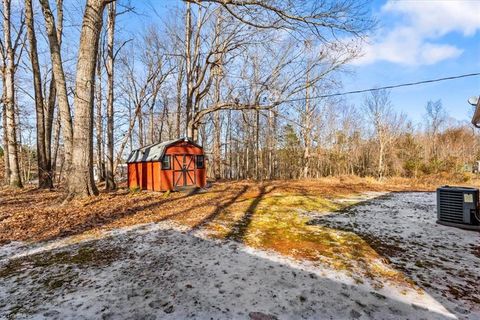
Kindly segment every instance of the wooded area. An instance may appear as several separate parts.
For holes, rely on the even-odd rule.
[[[374,90],[358,98],[354,106],[339,96],[325,97],[342,89],[339,75],[348,71],[348,64],[360,55],[363,41],[376,26],[364,1],[254,1],[188,0],[181,2],[162,19],[152,11],[148,26],[135,34],[126,31],[122,25],[129,16],[139,14],[128,1],[87,0],[79,22],[71,10],[65,17],[63,0],[56,0],[54,8],[49,0],[26,0],[18,6],[10,0],[3,0],[3,38],[0,42],[2,87],[2,156],[4,185],[21,188],[24,184],[34,182],[44,189],[60,186],[67,190],[67,199],[98,194],[94,173],[108,190],[114,190],[121,179],[119,171],[130,151],[157,142],[186,136],[204,146],[208,158],[209,178],[214,179],[293,179],[345,175],[372,176],[382,179],[387,176],[419,177],[430,174],[471,172],[479,158],[478,135],[469,123],[452,120],[436,97],[425,97],[425,116],[423,123],[414,123],[395,109],[387,90]]]

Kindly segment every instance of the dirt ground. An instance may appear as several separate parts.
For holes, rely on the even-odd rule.
[[[300,200],[311,198],[322,200],[324,203],[316,203],[315,206],[329,205],[329,199],[371,191],[432,190],[431,184],[421,184],[407,180],[378,182],[372,179],[362,179],[350,177],[304,181],[277,181],[261,183],[251,182],[225,182],[215,183],[204,192],[191,195],[182,193],[132,192],[124,187],[113,193],[102,193],[97,197],[78,200],[63,204],[64,193],[60,190],[50,191],[38,190],[30,186],[22,190],[14,190],[7,188],[0,188],[0,245],[13,241],[30,241],[49,240],[59,237],[68,236],[131,225],[168,220],[176,221],[197,229],[205,227],[219,215],[233,207],[240,211],[255,211],[254,207],[273,193],[298,196]]]
[[[243,252],[268,259],[277,256],[283,271],[279,273],[283,280],[290,269],[307,269],[314,273],[341,285],[342,290],[312,296],[315,303],[300,313],[306,318],[318,316],[315,306],[325,294],[334,297],[347,294],[346,285],[374,295],[374,309],[365,308],[360,295],[339,310],[328,310],[332,317],[368,318],[387,312],[386,318],[410,318],[427,314],[431,318],[456,317],[470,319],[479,313],[470,307],[478,302],[478,292],[473,289],[462,289],[462,285],[471,286],[479,281],[465,274],[468,267],[478,268],[478,254],[459,256],[454,252],[471,249],[471,238],[462,234],[454,236],[463,241],[460,247],[443,246],[447,260],[458,261],[466,259],[461,279],[453,277],[455,267],[451,265],[441,268],[438,259],[429,260],[430,243],[406,236],[401,242],[397,234],[397,212],[410,214],[409,225],[402,225],[403,230],[415,229],[420,236],[422,228],[430,228],[434,217],[434,199],[427,193],[419,193],[418,199],[389,203],[382,200],[387,193],[393,191],[432,191],[434,183],[399,179],[387,180],[381,183],[371,179],[343,177],[311,181],[233,182],[216,183],[206,190],[191,194],[177,193],[132,192],[126,189],[92,198],[62,204],[63,193],[59,191],[39,191],[32,188],[19,191],[4,189],[0,190],[0,277],[9,280],[5,290],[14,290],[21,282],[27,291],[21,291],[0,309],[9,314],[23,314],[22,294],[28,295],[28,289],[45,283],[48,291],[59,295],[67,285],[77,299],[79,294],[110,296],[110,292],[90,288],[77,281],[78,276],[88,282],[76,269],[84,269],[99,276],[108,290],[118,290],[111,281],[108,271],[111,265],[116,265],[115,271],[134,268],[134,261],[142,263],[147,251],[153,251],[152,255],[171,256],[175,250],[190,251],[185,246],[203,239],[206,246],[227,246],[226,252],[217,253],[224,258],[215,261],[224,266],[213,273],[233,267],[224,260],[234,259],[230,244],[238,244]],[[259,308],[244,309],[231,306],[230,310],[219,314],[208,306],[204,314],[228,315],[232,318],[244,318]],[[253,290],[264,285],[261,275],[243,269],[237,271],[254,277],[240,290]],[[156,248],[158,225],[172,241],[165,249]],[[289,312],[287,305],[298,303],[285,298],[281,301],[262,311],[274,315],[283,314],[274,306],[283,306]],[[455,280],[450,286],[433,282],[435,291],[427,286],[438,273]],[[145,244],[141,231],[133,231],[131,237],[121,230],[137,229],[145,225],[154,230]],[[174,261],[190,272],[203,273],[193,266],[192,257],[187,255],[190,262]],[[388,297],[384,307],[403,301],[401,305],[388,310],[381,307],[383,297]],[[275,291],[278,273],[264,289]],[[175,310],[191,309],[178,299]],[[443,229],[431,229],[447,238],[453,236]],[[153,273],[151,264],[140,268],[148,274]],[[357,215],[351,213],[358,208],[367,208]],[[65,309],[73,310],[61,301],[56,301]],[[38,311],[33,298],[29,307]],[[427,200],[421,208],[413,204]],[[178,273],[167,281],[178,281]],[[158,308],[169,311],[169,303]],[[60,319],[67,311],[57,310]],[[397,252],[408,251],[400,259]],[[93,243],[93,249],[81,243]],[[132,282],[119,276],[118,281]],[[378,216],[391,217],[379,221]],[[245,258],[253,264],[257,259]],[[173,237],[168,230],[177,230]],[[138,294],[137,289],[133,288],[131,294]],[[442,239],[437,234],[431,239]],[[394,193],[398,195],[407,195],[412,193]],[[41,293],[38,299],[47,299]]]

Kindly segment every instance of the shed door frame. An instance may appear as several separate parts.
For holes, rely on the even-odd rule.
[[[183,187],[192,185],[196,185],[196,179],[195,154],[172,154],[173,185],[173,188],[176,189],[179,187]]]

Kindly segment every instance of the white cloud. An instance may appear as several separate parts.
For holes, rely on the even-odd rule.
[[[389,1],[381,8],[382,19],[395,19],[396,21],[390,29],[383,28],[376,36],[370,39],[364,50],[364,55],[354,62],[357,64],[368,64],[381,60],[404,65],[431,65],[446,59],[455,58],[461,55],[463,50],[451,44],[439,42],[443,36],[452,32],[456,32],[466,36],[473,36],[480,28],[480,1],[440,1]]]
[[[382,12],[404,14],[409,18],[410,22],[414,24],[420,32],[433,36],[442,36],[453,31],[461,32],[466,36],[472,36],[480,27],[480,2],[476,0],[452,0],[408,1],[393,1],[389,0],[382,8]]]

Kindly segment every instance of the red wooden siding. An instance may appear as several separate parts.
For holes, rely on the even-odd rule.
[[[160,161],[141,162],[128,164],[128,188],[137,188],[145,190],[160,191],[174,190],[176,181],[179,186],[188,185],[195,185],[203,188],[206,184],[206,168],[196,168],[196,155],[203,155],[203,149],[195,145],[188,142],[180,142],[166,148],[165,155],[170,155],[171,169],[162,170]],[[180,172],[184,164],[188,172]]]

